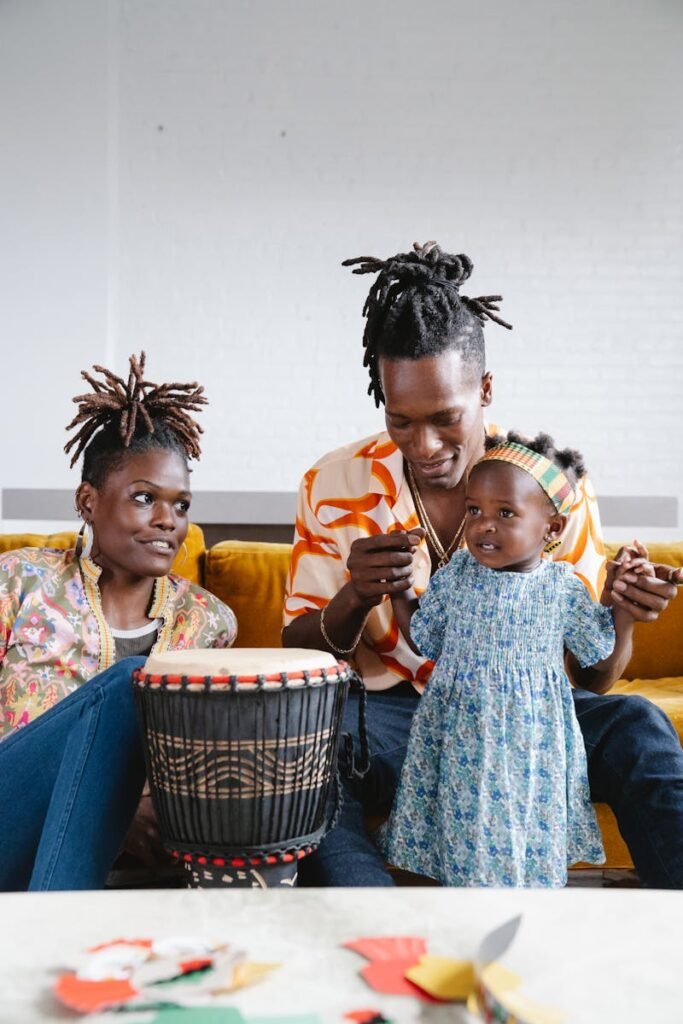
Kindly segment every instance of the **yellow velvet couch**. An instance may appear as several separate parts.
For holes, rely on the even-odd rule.
[[[239,631],[237,647],[271,647],[280,645],[281,613],[285,582],[291,550],[290,545],[244,541],[223,541],[206,550],[202,531],[194,524],[189,531],[185,549],[179,553],[173,570],[204,586],[231,606],[237,616]],[[612,692],[645,696],[663,709],[673,722],[679,736],[683,739],[683,596],[673,603],[655,624],[636,625],[633,656],[623,679],[616,684]],[[633,866],[629,853],[619,833],[614,817],[606,805],[596,805],[607,856],[606,869],[627,869]],[[0,534],[0,553],[24,546],[47,546],[63,548],[73,546],[76,536],[70,532],[46,536],[33,534]],[[653,543],[649,548],[652,560],[676,566],[683,566],[683,541],[667,543]],[[607,555],[612,558],[619,545],[607,545]]]

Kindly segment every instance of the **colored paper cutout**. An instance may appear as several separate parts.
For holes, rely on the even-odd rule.
[[[446,957],[424,954],[418,963],[406,971],[406,977],[430,995],[442,1001],[465,1001],[475,987],[476,983],[475,967],[472,961],[451,959]]]
[[[258,982],[279,965],[246,961],[243,951],[223,943],[211,942],[203,938],[176,937],[154,941],[150,939],[118,939],[92,947],[73,965],[73,969],[60,975],[53,987],[54,995],[65,1005],[80,1012],[92,1012],[109,1009],[130,1009],[207,1008],[215,1004],[215,997]]]
[[[563,1024],[566,1018],[563,1013],[529,998],[519,991],[509,990],[500,997],[500,1003],[516,1022],[520,1024]]]
[[[233,967],[230,987],[230,991],[248,986],[258,982],[268,974],[280,967],[280,963],[272,963],[245,961],[237,964]]]
[[[376,991],[385,994],[412,996],[423,1000],[432,1002],[436,1001],[430,995],[407,979],[406,972],[415,965],[413,960],[398,960],[378,961],[365,965],[360,972],[366,983]]]
[[[166,1008],[159,1011],[149,1024],[244,1024],[244,1019],[239,1011],[232,1007],[193,1007],[189,1008]]]
[[[250,1017],[246,1018],[244,1024],[323,1024],[321,1018],[315,1014],[297,1014],[286,1016],[268,1016]]]
[[[508,991],[514,990],[520,987],[522,983],[522,979],[507,968],[499,963],[493,962],[484,967],[480,975],[483,983],[489,990],[498,995]]]
[[[53,990],[59,999],[68,1007],[81,1013],[91,1013],[105,1010],[122,1005],[139,994],[137,989],[133,987],[128,979],[111,978],[100,980],[82,979],[69,972],[60,976],[55,983]]]
[[[515,938],[521,922],[521,914],[515,917],[486,935],[480,945],[476,958],[477,962],[483,967],[495,960],[499,959],[507,950]]]
[[[435,1002],[434,998],[406,978],[406,971],[413,966],[426,951],[426,943],[423,938],[411,936],[362,938],[344,943],[343,946],[369,959],[370,963],[361,968],[360,974],[369,986],[380,993],[410,996],[428,1002]]]
[[[385,960],[410,959],[415,964],[420,956],[426,952],[426,943],[423,938],[411,936],[403,937],[384,937],[362,938],[344,943],[343,946],[356,952],[370,961]]]
[[[344,1019],[352,1020],[358,1024],[378,1024],[385,1019],[380,1011],[375,1009],[361,1009],[350,1011],[344,1014]]]

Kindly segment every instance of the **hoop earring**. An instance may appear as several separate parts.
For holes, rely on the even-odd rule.
[[[186,560],[187,560],[188,555],[188,551],[187,546],[185,541],[184,540],[181,546],[181,549],[183,553],[183,558],[181,564],[182,565],[184,565]]]
[[[94,540],[94,533],[92,527],[89,523],[84,522],[79,533],[79,539],[78,543],[79,551],[79,557],[89,558],[91,554]]]

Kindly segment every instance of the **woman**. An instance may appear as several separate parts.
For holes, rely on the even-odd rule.
[[[168,572],[186,537],[191,500],[188,459],[200,457],[199,426],[190,414],[207,402],[196,384],[152,384],[143,379],[145,356],[131,358],[128,382],[99,366],[102,382],[83,372],[93,393],[75,397],[79,411],[68,428],[80,427],[64,450],[74,449],[71,465],[83,454],[82,481],[76,492],[76,508],[84,523],[75,551],[24,549],[0,557],[0,863],[0,890],[84,889],[101,887],[132,821],[143,786],[145,770],[130,681],[132,672],[150,651],[229,646],[237,636],[233,611],[208,592]]]

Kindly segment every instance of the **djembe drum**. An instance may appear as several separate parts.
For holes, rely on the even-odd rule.
[[[152,655],[132,679],[144,737],[147,775],[164,847],[186,864],[191,887],[295,885],[298,860],[314,850],[336,819],[341,799],[337,762],[341,718],[350,683],[362,686],[348,667],[325,652],[289,649],[232,649],[224,650],[193,650]]]

